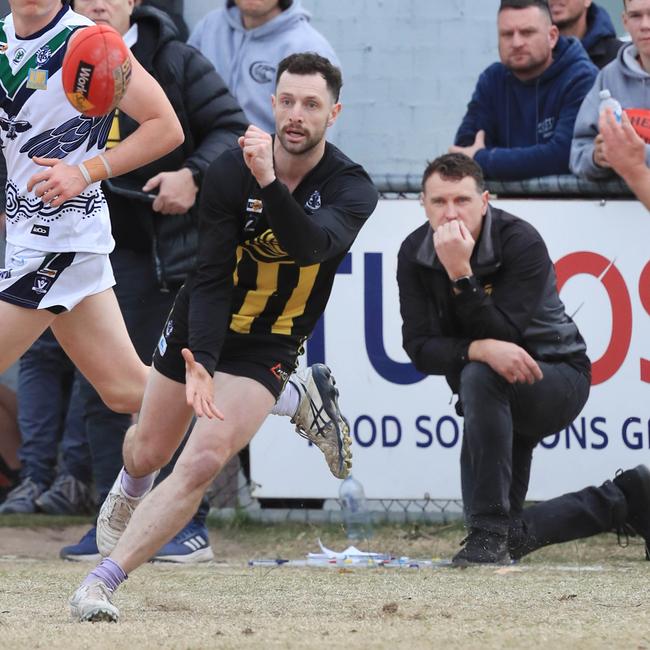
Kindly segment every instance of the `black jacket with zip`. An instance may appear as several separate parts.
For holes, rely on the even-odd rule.
[[[194,265],[198,238],[198,200],[189,213],[182,215],[166,215],[154,212],[144,193],[140,201],[132,195],[139,192],[148,179],[163,171],[175,171],[187,167],[198,172],[199,182],[210,163],[222,153],[236,144],[237,137],[247,128],[247,121],[239,106],[210,62],[195,49],[179,40],[176,27],[168,16],[155,8],[142,6],[133,11],[132,21],[138,25],[138,39],[132,50],[135,57],[160,84],[177,114],[185,135],[184,143],[162,158],[122,176],[114,178],[104,188],[109,205],[116,246],[142,252],[151,251],[159,284],[165,288],[178,288]],[[123,140],[137,128],[137,123],[125,114],[119,113],[120,136]]]
[[[444,375],[453,391],[458,392],[461,371],[468,362],[468,347],[473,340],[489,338],[512,342],[522,347],[536,360],[568,362],[589,376],[590,366],[585,343],[574,322],[566,313],[557,291],[555,271],[543,239],[530,223],[489,205],[470,263],[479,287],[477,291],[454,294],[448,276],[436,255],[432,239],[432,229],[428,223],[418,228],[405,239],[399,251],[397,272],[402,320],[403,347],[419,372],[435,375]]]

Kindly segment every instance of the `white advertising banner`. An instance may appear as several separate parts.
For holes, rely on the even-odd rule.
[[[494,205],[530,221],[544,237],[557,270],[561,298],[585,337],[593,364],[593,383],[590,398],[580,417],[568,428],[546,439],[535,449],[529,499],[545,499],[611,478],[616,470],[650,461],[650,214],[635,201],[494,200]],[[421,376],[414,370],[401,346],[401,323],[395,274],[397,253],[403,239],[424,220],[423,209],[415,200],[382,200],[338,273],[325,317],[307,346],[308,362],[324,361],[332,368],[341,392],[340,406],[352,425],[354,474],[362,483],[369,499],[460,498],[459,456],[463,420],[456,415],[451,392],[443,377]],[[288,418],[271,416],[251,444],[251,469],[257,497],[336,498],[340,482],[331,476],[320,452],[294,433]]]

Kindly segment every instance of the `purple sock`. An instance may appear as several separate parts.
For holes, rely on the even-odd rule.
[[[143,477],[137,478],[130,476],[125,468],[122,468],[121,473],[121,487],[123,491],[128,497],[135,498],[139,498],[146,494],[151,488],[155,479],[155,473],[149,474]]]
[[[120,584],[128,578],[126,574],[116,562],[109,558],[104,558],[96,568],[87,576],[82,585],[86,585],[96,582],[98,579],[105,584],[108,589],[113,592],[117,589]]]

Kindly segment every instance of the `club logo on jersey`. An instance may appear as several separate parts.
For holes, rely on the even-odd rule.
[[[15,64],[19,64],[25,56],[26,52],[23,48],[19,48],[14,54],[12,61]]]
[[[26,86],[26,87],[33,90],[47,90],[48,75],[48,71],[44,69],[40,69],[30,68]]]
[[[37,51],[36,56],[36,63],[39,65],[43,65],[47,63],[52,56],[52,52],[48,44],[46,44]]]
[[[261,61],[257,61],[252,63],[249,69],[249,73],[253,80],[261,84],[271,83],[275,78],[276,70],[275,66],[267,62]]]
[[[170,319],[167,323],[165,329],[165,337],[169,337],[172,333],[173,332],[174,324],[173,320]]]
[[[48,277],[37,276],[34,281],[32,291],[39,294],[45,294],[50,288],[52,283],[52,279]]]
[[[23,120],[16,120],[14,115],[7,119],[0,117],[0,129],[6,132],[6,138],[12,140],[16,139],[18,133],[22,133],[32,128],[32,126],[30,122]]]
[[[246,207],[247,212],[262,213],[263,209],[263,203],[260,199],[250,198],[247,201],[247,209]]]
[[[31,234],[45,237],[49,237],[50,230],[49,226],[47,226],[36,224],[31,228]]]
[[[242,248],[248,252],[252,258],[259,262],[288,262],[293,261],[281,247],[275,235],[271,229],[267,229],[266,231],[253,239],[242,244]]]
[[[309,198],[305,205],[306,208],[314,211],[318,210],[321,206],[321,196],[318,190],[315,190]]]
[[[167,344],[166,340],[164,336],[161,336],[161,337],[158,344],[158,350],[161,356],[164,356],[166,352],[167,348]]]

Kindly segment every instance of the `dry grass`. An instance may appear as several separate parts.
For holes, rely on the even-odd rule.
[[[213,546],[221,562],[191,567],[148,565],[137,570],[114,598],[123,613],[120,625],[69,623],[66,600],[90,567],[55,560],[60,544],[75,541],[84,528],[0,529],[0,648],[278,648],[515,648],[568,646],[578,648],[650,648],[650,563],[643,561],[639,542],[620,550],[613,535],[543,550],[513,569],[354,569],[247,568],[246,561],[253,557],[301,557],[308,551],[317,549],[315,540],[320,534],[331,548],[341,548],[347,543],[336,528],[293,526],[223,528],[212,532]],[[419,557],[450,556],[462,534],[456,525],[447,529],[436,527],[386,527],[378,530],[371,549]]]

